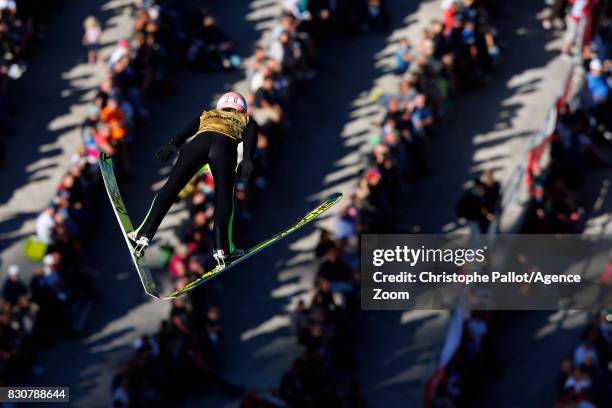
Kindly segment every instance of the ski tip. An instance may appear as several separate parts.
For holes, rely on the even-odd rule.
[[[337,192],[328,196],[328,198],[324,201],[331,201],[335,202],[340,200],[343,196],[343,194],[339,192]]]

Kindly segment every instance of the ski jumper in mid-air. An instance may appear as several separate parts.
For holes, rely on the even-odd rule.
[[[157,151],[156,158],[162,162],[167,162],[173,154],[180,152],[166,182],[153,199],[150,209],[139,228],[127,234],[134,248],[136,256],[141,257],[155,234],[161,222],[184,187],[204,165],[208,164],[214,180],[215,196],[215,205],[213,233],[213,256],[218,266],[225,266],[226,261],[242,256],[245,252],[234,247],[232,236],[232,228],[234,208],[234,189],[236,176],[237,154],[237,145],[243,141],[243,159],[241,163],[241,172],[243,177],[248,178],[252,174],[254,167],[253,161],[257,146],[258,128],[257,124],[247,113],[247,103],[243,96],[236,92],[228,92],[221,96],[214,110],[204,111],[196,118],[191,121],[174,137],[164,146]]]

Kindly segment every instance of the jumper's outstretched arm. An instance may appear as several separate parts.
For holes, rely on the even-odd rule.
[[[196,134],[199,128],[200,122],[200,116],[198,116],[193,119],[187,122],[181,130],[171,139],[170,138],[169,144],[171,144],[178,148],[190,137]]]
[[[257,147],[257,142],[259,130],[258,126],[255,120],[251,119],[245,130],[243,141],[243,160],[253,161],[254,159]]]

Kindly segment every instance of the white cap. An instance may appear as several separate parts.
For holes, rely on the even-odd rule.
[[[600,60],[598,59],[592,59],[590,62],[589,66],[590,70],[598,71],[602,70],[602,64]]]
[[[14,265],[10,265],[7,269],[7,272],[9,276],[15,276],[19,274],[20,269],[18,265],[12,264]]]
[[[50,266],[54,264],[55,263],[55,259],[53,255],[52,254],[48,254],[43,257],[43,264],[47,266]]]

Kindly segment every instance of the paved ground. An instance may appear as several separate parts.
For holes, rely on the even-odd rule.
[[[440,16],[438,2],[389,0],[394,30],[390,36],[370,35],[321,45],[321,73],[317,82],[301,92],[294,108],[292,133],[284,150],[288,158],[277,165],[277,176],[269,185],[270,194],[261,194],[254,211],[258,216],[240,242],[247,244],[272,234],[330,191],[350,191],[359,168],[359,146],[364,142],[381,110],[366,97],[375,85],[393,91],[396,82],[387,72],[389,56],[401,34],[418,32],[419,22]],[[427,233],[455,230],[453,205],[465,182],[485,168],[496,168],[502,177],[524,138],[538,127],[555,95],[563,73],[563,64],[555,58],[558,43],[541,29],[534,16],[541,5],[521,0],[499,24],[508,48],[501,67],[490,84],[459,99],[431,147],[435,174],[416,183],[406,201],[407,222],[420,224]],[[122,0],[99,6],[93,1],[72,2],[51,29],[51,40],[35,59],[26,81],[22,114],[19,133],[8,147],[13,153],[8,171],[0,175],[5,187],[0,194],[0,248],[4,262],[18,258],[18,240],[33,230],[32,219],[49,197],[79,136],[73,129],[82,119],[83,103],[99,80],[100,70],[80,65],[80,21],[89,12],[101,13],[111,29],[104,37],[109,42],[126,34],[128,17]],[[222,311],[226,348],[226,374],[251,388],[273,387],[299,350],[289,327],[288,312],[301,296],[307,296],[314,275],[310,253],[315,236],[311,228],[216,280],[214,292]],[[130,344],[141,332],[152,332],[166,314],[167,304],[145,299],[117,237],[118,229],[111,221],[100,224],[90,262],[99,272],[100,301],[84,338],[60,340],[42,356],[47,372],[36,381],[41,384],[71,384],[74,405],[86,407],[107,406],[112,369],[131,354]],[[405,406],[406,401],[416,405],[421,397],[424,375],[429,369],[444,328],[445,313],[380,313],[363,313],[357,344],[361,358],[357,373],[373,406],[384,397],[387,406]],[[143,137],[138,163],[139,181],[123,187],[128,207],[137,219],[149,205],[144,199],[161,176],[151,154],[186,119],[211,100],[220,87],[240,80],[240,74],[209,75],[180,72],[181,93],[151,104],[154,120]],[[277,13],[278,1],[257,0],[250,2],[225,2],[211,7],[222,24],[230,25],[245,54]],[[236,406],[218,394],[191,400],[192,405]],[[177,210],[164,226],[163,238],[171,239],[171,227],[179,222],[183,213]],[[101,219],[113,220],[110,208],[103,205]],[[26,134],[30,143],[18,145]]]

